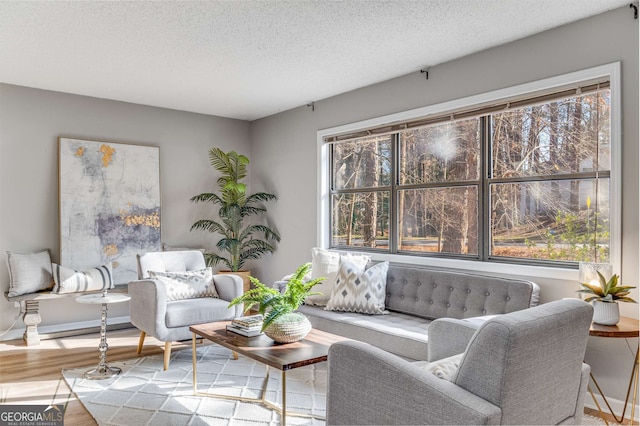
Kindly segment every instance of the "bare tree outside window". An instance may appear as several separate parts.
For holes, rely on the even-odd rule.
[[[389,224],[389,189],[391,178],[391,148],[392,140],[390,136],[382,136],[355,140],[335,145],[332,154],[333,188],[341,193],[332,197],[332,244],[350,247],[388,248]],[[386,187],[387,191],[380,191]],[[370,191],[361,192],[366,189]]]
[[[436,122],[407,130],[399,126],[388,134],[334,142],[331,146],[331,243],[333,247],[359,247],[391,252],[464,257],[486,260],[497,258],[519,262],[562,264],[583,261],[609,262],[610,227],[609,222],[609,199],[611,155],[610,89],[598,89],[563,97],[458,120]]]
[[[492,115],[492,177],[501,181],[490,181],[491,215],[491,256],[556,260],[560,261],[588,261],[607,262],[609,258],[609,221],[608,196],[610,161],[610,98],[609,89],[590,94]]]
[[[403,190],[398,191],[399,233],[399,250],[412,251],[463,254],[478,254],[478,226],[477,221],[479,173],[480,127],[478,119],[473,119],[435,125],[409,131],[402,132],[400,136],[400,159],[399,170],[401,187],[420,187],[425,189]],[[475,182],[475,186],[456,186],[470,181]]]

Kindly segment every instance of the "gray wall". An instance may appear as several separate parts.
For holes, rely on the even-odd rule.
[[[310,249],[316,245],[317,179],[318,166],[316,134],[319,130],[478,94],[621,60],[622,87],[623,133],[622,275],[631,286],[637,284],[639,258],[638,217],[638,157],[638,24],[628,6],[617,10],[431,68],[429,79],[417,71],[408,75],[321,101],[315,102],[315,113],[309,107],[301,107],[256,121],[251,124],[252,157],[255,161],[252,182],[255,190],[264,182],[270,188],[275,188],[281,199],[270,210],[281,232],[282,240],[273,258],[259,264],[261,277],[271,282],[292,271],[298,265],[310,259]],[[633,360],[623,339],[592,338],[587,357],[606,392],[617,398],[624,399],[625,387]],[[530,276],[542,286],[543,301],[576,296],[577,283]],[[622,304],[623,315],[638,318],[638,305]],[[621,364],[612,367],[605,365],[605,355]],[[416,68],[423,64],[418,58]],[[631,340],[632,348],[637,340]]]
[[[49,248],[54,262],[59,262],[58,178],[57,140],[59,136],[160,146],[162,241],[175,246],[213,247],[213,241],[201,232],[188,232],[192,222],[209,214],[206,206],[189,203],[190,196],[215,188],[216,174],[209,164],[208,151],[212,145],[249,154],[249,122],[54,92],[0,84],[0,249],[5,259],[4,251],[29,252]],[[99,320],[99,311],[95,306],[79,304],[72,298],[40,302],[42,321],[40,331],[78,327],[79,323]],[[0,335],[9,328],[19,310],[2,297],[0,301]],[[128,303],[109,306],[109,317],[115,319],[128,317]],[[4,294],[9,288],[6,260],[0,261],[0,288]],[[20,319],[12,330],[0,339],[20,337],[24,327]]]
[[[49,247],[55,262],[59,260],[57,161],[57,138],[61,136],[155,145],[161,147],[162,236],[165,242],[175,245],[211,247],[212,242],[206,235],[188,232],[191,222],[207,214],[206,207],[189,204],[188,197],[213,187],[215,177],[208,163],[207,151],[213,145],[250,154],[252,190],[266,190],[278,194],[279,202],[269,205],[269,216],[283,237],[277,252],[250,266],[263,282],[272,282],[310,258],[310,249],[316,245],[317,173],[316,131],[322,129],[434,104],[616,61],[622,61],[623,113],[623,277],[631,277],[636,285],[639,271],[638,200],[638,21],[634,21],[629,8],[625,7],[599,16],[431,68],[429,81],[417,71],[429,59],[417,58],[416,73],[317,102],[315,112],[304,106],[248,124],[241,121],[0,84],[0,251],[29,252]],[[623,399],[632,360],[624,339],[591,339],[586,359],[592,366],[607,394]],[[42,328],[60,329],[70,324],[98,320],[98,311],[70,300],[41,302]],[[576,283],[532,276],[543,288],[543,301],[575,296]],[[18,311],[12,304],[0,298],[0,335],[11,325]],[[0,290],[8,290],[7,266],[3,260],[0,264]],[[128,305],[110,307],[110,317],[127,317]],[[19,337],[24,326],[18,321],[14,330],[0,339]],[[625,304],[623,315],[638,317],[637,306]],[[607,356],[613,366],[604,365]]]

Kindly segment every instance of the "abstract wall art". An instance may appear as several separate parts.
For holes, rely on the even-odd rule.
[[[137,279],[137,267],[136,254],[160,250],[161,243],[160,212],[159,147],[65,138],[59,138],[59,181],[60,261],[62,265],[76,269],[91,268],[112,262],[115,284],[124,284]]]

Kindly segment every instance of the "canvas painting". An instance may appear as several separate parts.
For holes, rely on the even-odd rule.
[[[154,147],[64,138],[59,138],[59,147],[60,264],[75,269],[86,269],[112,262],[115,284],[124,284],[137,279],[137,267],[136,254],[161,250],[159,166],[159,147]]]

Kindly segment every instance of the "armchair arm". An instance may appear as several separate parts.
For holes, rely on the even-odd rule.
[[[164,283],[157,280],[141,280],[128,283],[128,293],[131,297],[130,304],[130,319],[132,324],[146,333],[157,338],[162,339],[168,332],[165,322],[166,308],[166,292]]]
[[[499,424],[501,417],[501,410],[496,406],[446,380],[441,379],[394,355],[367,344],[355,341],[338,342],[330,347],[328,359],[327,404],[327,424],[335,425],[344,424],[362,425],[367,424],[450,424]]]
[[[464,352],[471,338],[477,329],[489,319],[494,316],[485,316],[466,319],[440,318],[435,320],[429,325],[428,334],[428,360],[431,362]]]
[[[231,274],[217,274],[213,276],[214,284],[219,295],[222,300],[230,301],[237,297],[241,296],[243,293],[243,281],[239,276]],[[234,316],[239,317],[243,315],[243,305],[241,304],[235,306]]]
[[[574,414],[574,424],[583,424],[581,423],[584,413],[584,404],[587,394],[590,377],[591,367],[587,364],[583,362],[581,369],[581,378],[578,397]]]

